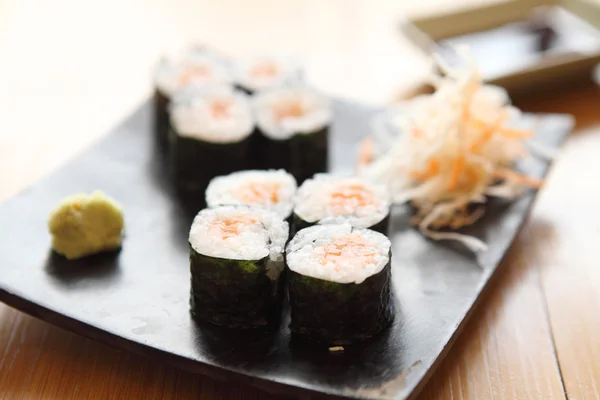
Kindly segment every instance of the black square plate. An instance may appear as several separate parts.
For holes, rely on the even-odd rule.
[[[328,349],[308,348],[290,340],[287,315],[278,331],[267,336],[237,335],[215,328],[199,327],[190,319],[189,308],[190,285],[187,236],[191,221],[174,198],[163,159],[154,147],[152,105],[148,102],[99,143],[52,175],[0,206],[0,300],[13,307],[74,332],[187,369],[219,378],[242,380],[270,391],[307,396],[332,395],[353,398],[403,399],[415,394],[449,347],[524,221],[536,194],[532,191],[512,204],[494,204],[472,230],[489,244],[489,250],[476,257],[439,243],[430,242],[408,226],[406,209],[394,210],[390,235],[393,243],[393,279],[397,305],[397,314],[393,326],[374,340],[331,354]],[[121,252],[68,262],[50,252],[50,237],[47,231],[47,216],[61,198],[75,192],[90,192],[98,188],[121,202],[126,216],[126,236]],[[335,105],[335,118],[330,139],[332,171],[352,170],[358,142],[369,130],[369,119],[375,110],[338,100]],[[572,128],[572,118],[562,115],[541,115],[536,136],[540,143],[552,148],[558,148]],[[531,161],[522,165],[523,170],[532,176],[544,178],[549,162]]]

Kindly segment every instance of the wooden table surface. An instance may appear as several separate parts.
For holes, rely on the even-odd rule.
[[[157,0],[84,2],[73,0],[37,1],[29,0],[0,0],[0,200],[6,199],[47,174],[99,138],[150,94],[150,70],[162,51],[180,48],[193,42],[206,42],[234,56],[286,50],[305,61],[309,81],[330,93],[381,105],[424,77],[426,62],[398,33],[398,17],[453,6],[453,0],[421,0],[413,3],[394,0],[293,0],[229,0],[208,2],[195,0]],[[600,89],[591,83],[583,84],[518,102],[528,111],[571,112],[577,119],[577,128],[555,166],[529,220],[506,259],[492,289],[422,394],[422,399],[600,399],[600,265],[595,250],[600,242]],[[230,399],[270,399],[274,397],[253,388],[197,376],[85,339],[0,305],[0,399]]]

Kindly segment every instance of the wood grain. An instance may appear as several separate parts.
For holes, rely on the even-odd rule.
[[[375,103],[383,103],[400,90],[412,87],[426,72],[424,59],[397,34],[397,17],[404,13],[423,13],[439,7],[452,8],[458,3],[449,0],[393,1],[294,0],[283,3],[275,0],[175,1],[157,0],[86,2],[71,0],[40,2],[29,0],[0,0],[0,147],[0,200],[5,199],[47,174],[99,138],[149,94],[151,65],[164,50],[179,48],[193,41],[204,41],[234,56],[270,51],[287,51],[301,56],[307,67],[309,81],[333,94]],[[597,177],[600,147],[599,89],[589,84],[548,95],[519,100],[518,104],[531,111],[572,112],[577,118],[577,131],[568,142],[566,151],[559,159],[527,225],[507,258],[489,296],[483,301],[457,343],[423,392],[422,399],[562,399],[600,399],[600,313],[600,271],[594,251],[600,235],[600,184]],[[0,305],[0,399],[231,399],[269,399],[273,397],[261,391],[176,370],[68,333]]]
[[[465,332],[461,335],[456,344],[422,394],[423,398],[434,399],[491,398],[532,399],[564,399],[559,369],[554,355],[552,338],[545,312],[545,302],[540,286],[539,270],[530,267],[531,261],[527,250],[538,226],[535,221],[531,221],[518,237],[497,278],[496,287],[480,305]]]
[[[535,266],[539,269],[557,354],[567,395],[573,399],[600,399],[600,343],[597,339],[600,328],[600,318],[597,311],[600,304],[600,273],[599,264],[595,255],[600,237],[600,211],[597,206],[600,199],[600,183],[596,175],[599,168],[600,136],[598,107],[600,103],[600,89],[592,84],[573,89],[566,101],[570,110],[577,117],[578,131],[569,141],[545,190],[540,197],[532,218],[547,221],[540,233],[540,239],[532,244],[530,253]],[[539,101],[537,106],[558,107],[558,99]],[[581,102],[582,98],[588,98],[587,102]]]

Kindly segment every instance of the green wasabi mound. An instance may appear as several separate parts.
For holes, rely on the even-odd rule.
[[[58,205],[51,214],[48,221],[49,230],[52,236],[52,246],[55,251],[69,259],[77,259],[89,255],[120,248],[122,241],[122,234],[124,226],[124,217],[119,205],[112,199],[101,192],[97,191],[90,195],[86,194],[77,194],[66,197]]]

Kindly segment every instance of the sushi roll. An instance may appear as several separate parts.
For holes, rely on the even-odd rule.
[[[211,208],[223,205],[247,205],[259,207],[276,212],[283,220],[291,217],[293,206],[293,200],[297,186],[293,176],[283,170],[248,170],[233,173],[225,176],[216,177],[210,182],[206,191],[206,205]]]
[[[331,102],[326,98],[308,87],[300,85],[292,85],[264,91],[256,95],[253,102],[257,123],[258,132],[255,136],[253,150],[257,157],[257,168],[263,169],[270,168],[282,168],[292,173],[299,183],[319,172],[326,172],[328,167],[328,133],[332,115]]]
[[[340,177],[327,174],[317,174],[311,179],[305,181],[299,188],[294,200],[294,225],[297,230],[316,224],[343,223],[345,222],[356,228],[368,228],[387,235],[389,224],[389,217],[391,205],[391,198],[385,186],[359,177]]]
[[[279,319],[282,299],[281,277],[285,267],[284,256],[284,249],[288,236],[288,224],[274,212],[245,206],[224,206],[219,208],[201,210],[194,219],[189,234],[191,280],[191,310],[194,317],[201,321],[232,328],[257,328],[270,326]]]
[[[254,121],[247,95],[230,87],[215,87],[198,91],[192,88],[174,98],[171,108],[171,151],[174,177],[178,191],[184,198],[197,207],[193,212],[197,212],[204,205],[206,188],[213,177],[245,169],[248,163],[250,144],[249,139],[254,128]]]
[[[286,253],[287,266],[289,270],[287,279],[291,312],[291,322],[290,327],[293,334],[327,345],[344,345],[356,343],[374,336],[389,325],[393,319],[394,310],[391,288],[391,243],[386,236],[371,230],[353,228],[349,223],[336,225],[317,225],[299,231],[287,246]]]
[[[165,58],[161,59],[154,72],[154,96],[155,130],[158,142],[163,146],[167,144],[169,120],[169,103],[176,92],[190,85],[205,86],[233,85],[233,75],[224,58],[217,54],[204,48],[196,47],[188,50],[177,57]]]
[[[302,73],[298,64],[293,60],[281,57],[274,57],[258,57],[239,61],[235,66],[234,70],[234,74],[236,85],[248,93],[251,94],[288,84],[300,81]]]

